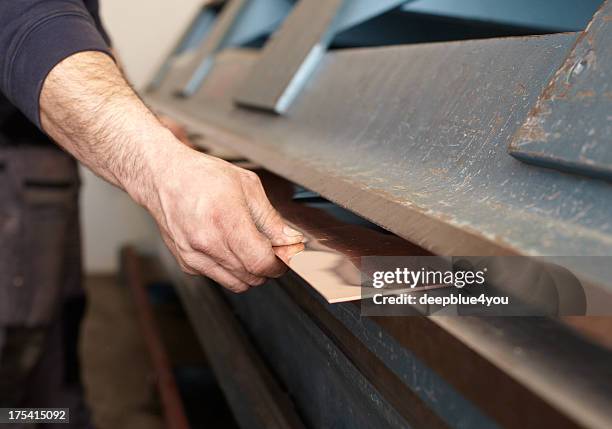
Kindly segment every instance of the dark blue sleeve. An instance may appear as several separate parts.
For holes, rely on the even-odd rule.
[[[94,20],[82,0],[0,0],[0,91],[35,124],[40,128],[39,98],[44,80],[53,67],[68,56],[83,51],[100,51],[111,55],[108,44],[97,28]]]
[[[96,27],[102,36],[105,41],[108,45],[108,46],[112,47],[112,41],[103,24],[102,21],[99,10],[99,0],[83,0],[85,5],[92,17]]]

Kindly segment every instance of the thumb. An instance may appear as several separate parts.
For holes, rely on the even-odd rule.
[[[269,201],[261,185],[251,190],[250,195],[247,199],[247,203],[252,217],[259,231],[268,238],[273,246],[281,246],[301,243],[305,240],[303,234],[290,226],[288,224],[273,207]]]
[[[266,199],[267,205],[260,200],[259,204],[265,206],[254,209],[252,212],[255,223],[257,227],[270,241],[273,246],[281,246],[302,243],[304,239],[303,234],[290,226],[270,204]]]

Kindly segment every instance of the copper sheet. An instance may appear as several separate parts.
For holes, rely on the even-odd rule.
[[[255,170],[260,177],[270,200],[274,206],[291,225],[304,233],[306,240],[304,245],[277,248],[277,255],[286,262],[289,267],[323,296],[328,302],[333,303],[357,300],[370,296],[379,290],[361,287],[362,272],[360,259],[364,256],[404,256],[431,255],[427,251],[392,234],[361,225],[344,222],[321,208],[314,207],[310,204],[294,200],[294,185],[287,181],[265,170]],[[406,292],[412,289],[397,289],[395,293]],[[440,286],[430,286],[426,288],[434,288]]]

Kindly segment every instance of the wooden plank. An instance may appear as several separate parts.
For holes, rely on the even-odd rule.
[[[156,377],[156,382],[162,403],[164,418],[169,429],[189,429],[190,425],[185,413],[178,388],[165,347],[162,342],[161,336],[145,287],[140,260],[134,249],[128,247],[123,249],[121,253],[122,267],[127,284],[132,291],[137,310],[139,320],[144,339],[150,354]]]

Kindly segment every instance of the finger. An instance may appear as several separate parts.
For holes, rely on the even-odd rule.
[[[213,280],[229,290],[236,293],[241,293],[247,291],[250,287],[249,285],[235,276],[230,272],[205,255],[195,254],[185,258],[186,263],[188,264],[190,268],[198,272],[198,274],[205,276]]]
[[[286,271],[286,267],[275,255],[270,240],[263,236],[256,227],[248,211],[245,207],[241,216],[235,216],[235,223],[225,225],[230,229],[226,233],[228,247],[241,262],[248,272],[257,276],[268,277],[279,277]]]
[[[226,244],[227,240],[222,234],[215,234],[212,230],[202,233],[191,242],[192,247],[196,253],[192,257],[198,259],[214,261],[243,282],[253,286],[259,285],[265,282],[265,277],[252,274],[247,269],[240,260]],[[193,261],[197,264],[202,264],[206,262]],[[216,244],[211,246],[211,242]]]
[[[305,249],[305,244],[301,243],[291,245],[274,247],[273,250],[276,256],[284,262],[285,264],[289,265],[291,259],[296,255],[301,252]]]
[[[271,204],[266,195],[260,180],[255,173],[249,171],[244,174],[246,183],[245,190],[247,204],[250,212],[257,227],[265,236],[269,238],[273,246],[279,246],[295,244],[303,241],[304,237],[302,233],[289,226]]]
[[[181,268],[182,271],[188,274],[197,276],[198,272],[189,267],[182,258],[180,254],[174,241],[169,238],[166,234],[162,233],[161,235],[164,242],[169,251],[170,251]]]
[[[251,286],[257,286],[263,284],[266,280],[266,276],[256,275],[248,271],[247,269],[234,253],[230,249],[226,249],[226,251],[211,254],[217,263],[237,278]]]
[[[224,287],[229,290],[235,293],[243,293],[249,290],[250,286],[237,278],[220,266],[216,265],[209,270],[205,275]]]

